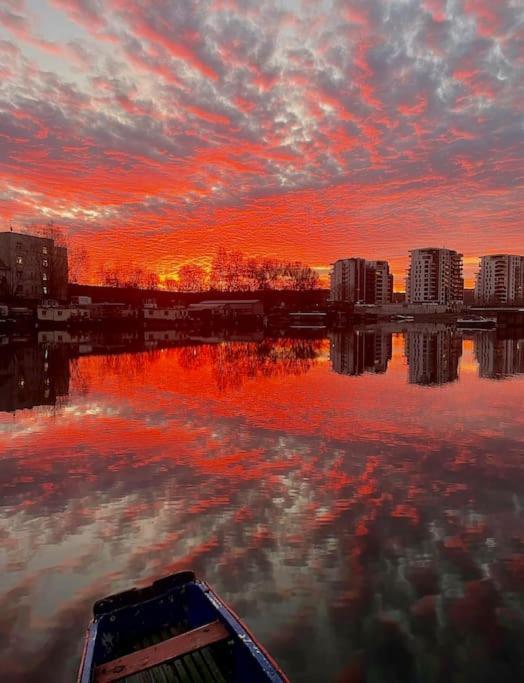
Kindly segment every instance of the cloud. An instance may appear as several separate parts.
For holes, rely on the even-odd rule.
[[[515,225],[522,210],[522,165],[518,160],[522,145],[522,43],[516,30],[523,11],[509,0],[494,4],[477,0],[333,1],[327,13],[311,2],[284,10],[276,0],[224,2],[159,3],[82,0],[53,0],[48,7],[64,16],[64,28],[41,39],[32,28],[41,24],[21,2],[10,2],[0,16],[6,35],[20,38],[20,44],[0,38],[0,70],[4,77],[0,97],[0,172],[3,184],[2,217],[25,222],[52,216],[80,235],[103,234],[110,252],[120,239],[139,255],[150,231],[161,229],[174,243],[184,235],[169,268],[187,259],[206,257],[226,236],[246,252],[283,254],[317,262],[318,248],[308,244],[315,233],[323,262],[357,249],[381,258],[403,254],[421,234],[441,234],[440,242],[473,228],[472,249],[517,249]],[[167,268],[167,260],[154,246],[147,256],[150,267]],[[34,48],[48,55],[45,67],[34,58]],[[308,220],[304,221],[303,197],[308,197]]]

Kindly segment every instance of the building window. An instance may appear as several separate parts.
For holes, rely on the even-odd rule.
[[[22,256],[17,256],[16,259],[16,264],[19,265],[23,265],[23,260]]]
[[[46,255],[48,254],[48,250],[47,246],[43,246],[42,249],[42,253]]]
[[[47,273],[43,272],[42,277],[43,281],[47,281],[48,277],[47,278]]]
[[[58,316],[62,316],[62,311],[60,310],[57,311]]]
[[[47,267],[48,265],[48,259],[46,258],[44,258],[42,262],[43,267]]]
[[[43,294],[46,295],[48,294],[48,289],[45,285],[43,288]]]

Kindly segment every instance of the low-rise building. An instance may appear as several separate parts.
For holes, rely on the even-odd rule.
[[[163,308],[153,307],[144,307],[143,312],[145,321],[161,321],[165,322],[172,321],[178,321],[187,320],[189,316],[188,308],[184,306],[175,306],[173,307],[167,307]]]
[[[226,299],[224,300],[207,300],[189,305],[188,309],[191,316],[197,316],[207,315],[212,317],[227,318],[256,317],[261,317],[264,313],[264,306],[262,300],[254,300],[246,299],[232,300]]]

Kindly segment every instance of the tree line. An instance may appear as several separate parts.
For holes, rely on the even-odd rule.
[[[225,292],[240,292],[270,290],[308,291],[319,287],[319,276],[312,268],[297,261],[289,261],[265,257],[247,257],[239,251],[228,251],[220,248],[213,258],[209,268],[193,263],[184,264],[178,270],[175,278],[167,278],[162,282],[156,273],[132,264],[125,266],[102,266],[97,273],[100,283],[107,286],[149,289],[165,289],[169,291],[188,292],[216,291]]]
[[[101,265],[96,271],[96,278],[100,285],[122,288],[155,289],[164,289],[175,292],[201,292],[206,291],[229,292],[239,292],[273,290],[308,291],[319,288],[319,276],[312,268],[300,262],[267,257],[259,257],[247,256],[239,251],[220,248],[214,256],[208,269],[196,263],[186,263],[179,267],[174,277],[162,280],[157,273],[134,263]],[[33,224],[26,230],[31,234],[53,239],[56,246],[66,247],[68,251],[69,279],[70,283],[81,283],[92,270],[88,252],[84,247],[79,247],[63,227],[49,220],[46,224]]]

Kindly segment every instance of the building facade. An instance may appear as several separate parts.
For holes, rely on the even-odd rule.
[[[393,276],[390,272],[388,261],[366,261],[366,287],[365,300],[367,304],[382,305],[392,303],[393,293]]]
[[[463,296],[464,284],[462,272],[462,254],[450,249],[440,248],[424,248],[410,251],[410,262],[406,286],[407,302],[413,304],[434,304],[452,307],[463,303]]]
[[[31,300],[54,299],[67,299],[68,269],[67,248],[55,245],[54,239],[12,232],[2,232],[0,236],[0,298],[11,298]]]
[[[480,257],[480,266],[477,275],[475,290],[475,302],[481,304],[492,304],[496,305],[519,304],[524,303],[524,256],[504,254],[484,256]]]
[[[366,279],[366,263],[365,259],[359,258],[338,259],[333,265],[331,272],[331,297],[334,301],[350,303],[363,302],[365,297]]]
[[[362,258],[348,258],[338,260],[333,264],[331,274],[331,300],[338,302],[368,304],[374,304],[379,305],[391,302],[393,289],[393,277],[390,272],[388,261],[368,261]]]

